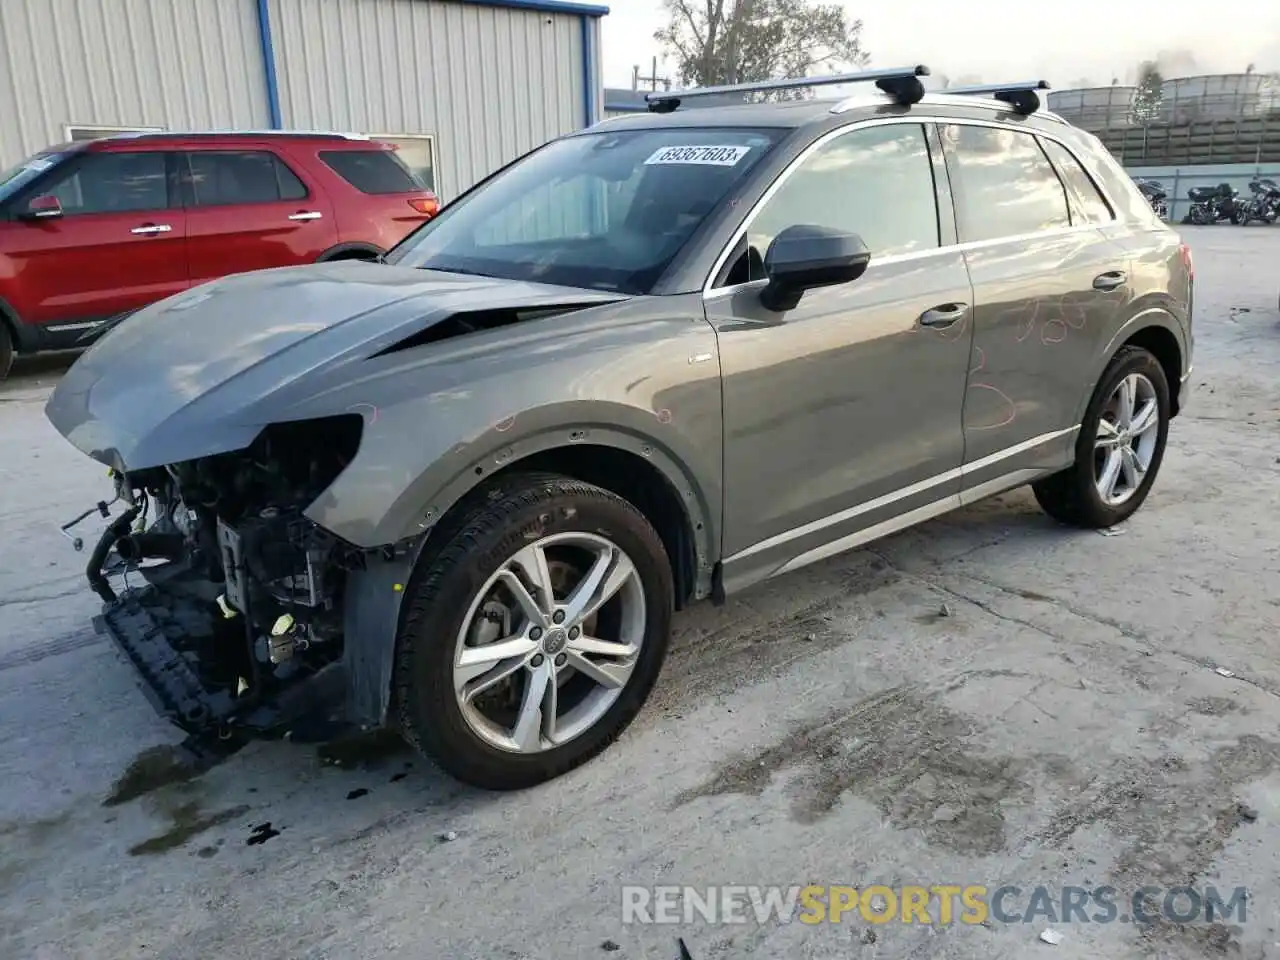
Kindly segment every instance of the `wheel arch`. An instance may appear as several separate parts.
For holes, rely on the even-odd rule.
[[[12,347],[15,354],[21,352],[30,352],[33,348],[32,344],[24,339],[20,322],[16,311],[4,299],[0,297],[0,326],[4,327],[10,338]]]
[[[343,242],[335,245],[323,251],[317,259],[317,263],[329,262],[341,260],[372,259],[380,256],[385,252],[373,244],[362,242]]]
[[[431,502],[440,506],[429,529],[399,551],[389,548],[371,554],[364,568],[348,575],[343,630],[349,639],[343,649],[352,721],[362,725],[385,725],[391,718],[395,646],[400,630],[407,585],[416,570],[422,569],[448,540],[478,500],[505,481],[526,473],[557,473],[607,489],[635,505],[656,529],[671,561],[677,610],[709,594],[717,530],[701,493],[690,474],[652,442],[622,432],[591,429],[589,442],[565,442],[580,431],[576,429],[521,440],[522,456],[503,458],[500,452],[476,458]]]
[[[1127,338],[1122,346],[1136,346],[1147,350],[1155,356],[1164,371],[1169,386],[1171,406],[1171,415],[1176,416],[1180,411],[1180,403],[1182,367],[1182,349],[1177,338],[1166,326],[1151,325],[1142,328]]]
[[[1176,318],[1164,308],[1152,307],[1135,314],[1118,329],[1097,358],[1091,376],[1079,401],[1074,422],[1080,422],[1101,376],[1115,355],[1125,346],[1137,346],[1149,350],[1160,363],[1169,385],[1172,416],[1180,411],[1180,398],[1186,350],[1184,333]]]
[[[678,609],[710,592],[710,572],[714,563],[715,527],[707,499],[690,470],[651,438],[634,436],[624,430],[580,427],[564,428],[522,438],[514,455],[509,447],[474,458],[433,500],[436,520],[427,532],[425,553],[431,550],[432,542],[448,537],[452,519],[470,508],[474,496],[511,476],[526,473],[556,473],[609,490],[634,504],[657,530],[671,561]]]

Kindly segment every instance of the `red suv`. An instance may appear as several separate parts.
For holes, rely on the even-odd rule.
[[[438,211],[438,201],[395,155],[393,147],[355,134],[267,133],[128,134],[49,148],[0,175],[0,378],[7,374],[13,354],[82,346],[98,326],[171,294],[231,273],[328,260],[377,257]]]

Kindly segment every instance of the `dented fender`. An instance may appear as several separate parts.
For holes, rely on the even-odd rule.
[[[723,425],[719,362],[714,331],[704,319],[696,295],[631,300],[503,330],[500,337],[484,333],[372,360],[367,402],[354,388],[344,391],[344,406],[365,418],[362,439],[356,458],[306,512],[312,520],[357,546],[372,548],[401,542],[424,533],[477,483],[529,456],[559,447],[593,443],[627,451],[655,464],[679,494],[699,535],[698,553],[709,569],[717,558],[721,529]],[[655,316],[655,302],[670,303],[672,311]]]

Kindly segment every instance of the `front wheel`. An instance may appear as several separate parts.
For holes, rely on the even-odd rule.
[[[1121,349],[1106,369],[1089,404],[1077,440],[1075,461],[1070,468],[1033,483],[1033,492],[1044,511],[1060,522],[1091,529],[1113,526],[1129,518],[1142,505],[1159,471],[1167,439],[1171,406],[1167,378],[1158,360],[1146,349],[1130,346]]]
[[[0,381],[5,380],[11,369],[15,354],[15,349],[12,336],[4,321],[0,319]]]
[[[672,571],[659,535],[635,506],[606,490],[560,476],[540,474],[510,478],[487,492],[453,527],[447,542],[410,584],[397,645],[394,685],[400,730],[408,741],[458,780],[487,789],[521,789],[554,778],[591,759],[611,743],[638,714],[658,675],[667,649],[673,605]]]

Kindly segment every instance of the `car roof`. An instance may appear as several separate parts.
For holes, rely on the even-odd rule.
[[[198,145],[211,143],[229,144],[270,141],[314,143],[327,143],[347,149],[362,149],[379,150],[390,149],[390,145],[364,134],[344,132],[264,130],[207,130],[203,131],[167,131],[127,132],[107,134],[100,138],[78,142],[75,146],[93,152],[129,149],[141,144],[152,146]]]
[[[616,116],[588,128],[613,130],[727,126],[808,130],[818,133],[874,117],[929,116],[935,118],[1007,120],[1044,129],[1051,125],[1070,127],[1062,117],[1043,109],[1043,94],[1051,86],[1044,80],[948,87],[939,92],[928,90],[922,78],[932,75],[928,65],[918,65],[756,81],[644,93],[648,109],[645,113]],[[814,87],[839,88],[853,85],[858,92],[851,96],[815,95]]]
[[[913,114],[925,114],[963,119],[1015,119],[1020,122],[1041,121],[1061,127],[1070,125],[1059,115],[1043,109],[1026,116],[1015,113],[1007,103],[983,97],[929,92],[913,106],[900,106],[888,96],[869,92],[841,97],[816,97],[811,99],[756,103],[702,104],[664,113],[659,112],[631,113],[609,118],[588,129],[660,129],[684,127],[746,127],[796,129],[813,125],[825,125],[840,116],[847,121],[885,116],[909,116]]]

